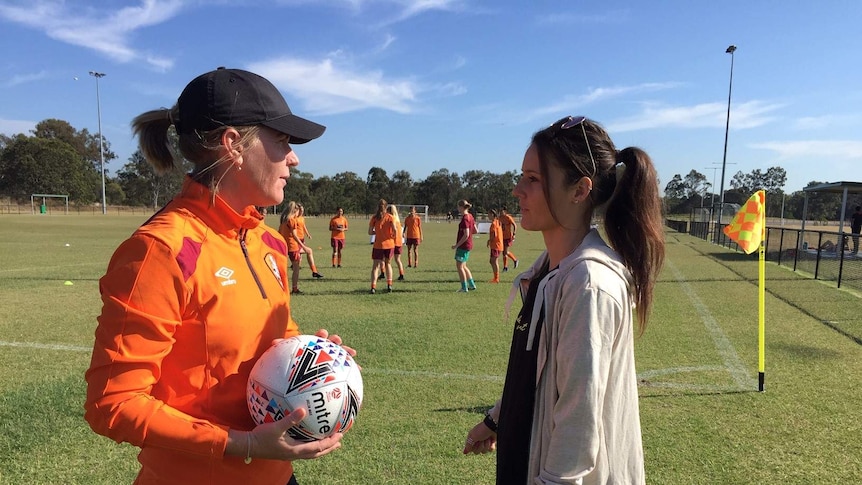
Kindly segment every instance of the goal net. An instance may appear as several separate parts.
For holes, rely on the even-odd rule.
[[[398,212],[399,217],[402,221],[410,214],[411,208],[415,207],[417,215],[420,217],[423,222],[428,222],[429,218],[428,210],[429,206],[427,205],[421,205],[417,204],[409,205],[393,204],[396,208]]]
[[[69,208],[68,199],[68,195],[52,194],[31,194],[31,210],[33,214],[39,213],[42,214],[47,214],[49,210],[58,207],[64,209],[64,213],[68,215]]]

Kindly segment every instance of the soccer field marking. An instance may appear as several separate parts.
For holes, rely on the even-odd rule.
[[[393,369],[378,369],[366,367],[362,369],[362,374],[379,375],[390,375],[410,377],[423,377],[439,379],[456,379],[501,382],[505,379],[502,375],[479,375],[426,371],[416,371]],[[9,347],[26,348],[46,350],[68,351],[81,352],[91,352],[93,347],[86,347],[62,344],[48,344],[32,342],[20,342],[0,341],[0,347]]]
[[[30,342],[16,342],[0,341],[0,347],[11,347],[30,348],[48,350],[70,351],[83,352],[88,352],[92,351],[92,347],[86,347],[62,344],[46,344]]]
[[[714,392],[719,393],[740,391],[736,386],[730,387],[722,385],[669,382],[652,381],[656,377],[684,373],[711,372],[726,372],[727,368],[723,366],[684,366],[679,367],[660,369],[655,369],[642,372],[637,375],[639,387],[647,389],[654,389],[658,388],[671,389],[689,392]]]
[[[104,266],[104,262],[91,262],[89,263],[82,263],[61,265],[47,266],[30,267],[20,268],[12,268],[0,269],[0,273],[25,272],[31,272],[45,270],[52,270],[79,267],[98,265]]]
[[[362,374],[403,376],[406,377],[423,377],[439,379],[454,379],[473,380],[497,382],[504,382],[504,376],[500,375],[477,375],[441,372],[427,371],[416,371],[393,369],[379,369],[362,367]]]
[[[734,347],[706,306],[688,283],[685,277],[670,260],[666,260],[666,266],[673,272],[674,278],[689,298],[713,341],[714,345],[724,362],[724,366],[730,373],[732,378],[740,389],[751,389],[757,384],[749,374],[744,364],[737,353]]]

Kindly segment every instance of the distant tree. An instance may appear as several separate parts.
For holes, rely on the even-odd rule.
[[[313,174],[292,168],[291,171],[291,176],[288,180],[284,189],[285,197],[282,206],[285,206],[288,201],[295,201],[301,203],[305,206],[309,205],[311,200],[311,186],[314,179]],[[313,207],[309,206],[310,210]]]
[[[748,174],[737,172],[732,179],[730,183],[731,187],[744,194],[746,193],[751,194],[762,189],[772,194],[782,192],[786,181],[786,171],[780,167],[770,167],[766,172],[756,169]]]
[[[365,182],[355,172],[343,172],[337,174],[333,177],[333,181],[339,189],[339,196],[335,203],[336,207],[342,207],[346,213],[355,213],[362,212],[365,204],[367,188]]]
[[[489,209],[493,209],[505,205],[511,209],[516,206],[516,199],[511,195],[515,182],[515,172],[511,171],[503,174],[497,174],[487,171],[469,170],[462,177],[462,187],[457,197],[466,199],[470,201],[477,213],[487,213]]]
[[[39,138],[60,140],[68,144],[97,170],[101,172],[101,159],[98,134],[92,134],[85,128],[79,132],[66,121],[57,119],[47,119],[38,123],[32,132],[35,137]],[[110,143],[102,136],[105,164],[106,168],[110,161],[118,157],[110,150]]]
[[[731,193],[733,198],[739,201],[744,201],[754,193],[759,190],[765,190],[767,194],[766,200],[767,204],[767,215],[773,217],[780,216],[782,199],[784,194],[783,189],[786,182],[786,171],[780,167],[770,167],[766,172],[756,169],[747,174],[738,171],[731,180],[730,183],[732,190],[727,193]],[[731,202],[726,196],[725,200]]]
[[[378,167],[372,167],[368,172],[366,180],[367,189],[364,209],[366,213],[372,213],[376,210],[378,202],[381,198],[391,202],[392,198],[389,192],[390,186],[390,180],[385,170]]]
[[[399,170],[394,172],[390,181],[388,193],[394,203],[407,205],[413,203],[414,188],[414,184],[410,174],[404,170]]]
[[[705,194],[706,189],[709,184],[705,175],[700,173],[695,170],[691,170],[685,177],[683,181],[684,191],[685,198],[691,198],[696,196],[699,198]]]
[[[675,174],[672,179],[665,187],[664,192],[666,198],[677,200],[677,201],[685,198],[686,192],[686,187],[682,178],[681,174]]]
[[[841,195],[836,193],[822,192],[807,192],[808,203],[807,218],[809,220],[825,221],[830,220],[834,221],[840,219]],[[802,206],[797,210],[801,219],[804,205],[804,200],[806,192],[802,192],[802,196],[800,201]],[[811,181],[806,186],[806,188],[826,183],[827,182]]]
[[[95,201],[100,181],[100,177],[89,163],[82,158],[70,145],[57,139],[49,139],[20,136],[14,139],[0,154],[0,192],[19,200],[27,199],[33,193],[67,194],[71,200],[81,203],[90,203]]]
[[[328,214],[334,212],[340,194],[340,190],[331,177],[324,176],[311,181],[309,195],[309,200],[304,205],[308,215],[313,215]]]
[[[486,198],[483,202],[485,203],[487,208],[493,208],[497,209],[505,205],[511,211],[518,212],[518,199],[511,194],[518,179],[518,174],[514,171],[509,171],[501,174],[487,173],[488,181],[486,192]]]
[[[128,163],[119,170],[116,175],[117,182],[121,189],[127,205],[146,206],[158,209],[179,192],[182,186],[185,174],[191,171],[193,167],[191,163],[184,160],[180,161],[179,167],[165,174],[158,174],[144,157],[139,149],[129,159]]]
[[[0,133],[0,152],[10,143],[14,140],[14,136],[10,136]]]
[[[451,173],[445,168],[434,171],[425,179],[417,183],[416,192],[416,203],[423,203],[429,205],[429,209],[432,213],[443,214],[455,208],[461,188],[461,177],[456,173]]]

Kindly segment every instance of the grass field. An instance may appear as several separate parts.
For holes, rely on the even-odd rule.
[[[862,298],[806,278],[771,264],[767,265],[767,315],[766,392],[757,393],[757,255],[743,256],[680,233],[668,232],[668,260],[658,286],[655,310],[648,330],[636,343],[647,476],[650,484],[846,484],[862,482],[862,429],[858,411],[862,396]],[[492,286],[483,235],[469,260],[480,290],[456,295],[458,284],[450,247],[455,238],[456,224],[428,223],[418,268],[409,268],[393,294],[367,295],[371,264],[365,220],[353,219],[342,269],[330,268],[326,219],[308,219],[318,265],[325,278],[316,282],[304,267],[300,288],[306,293],[291,299],[295,317],[306,333],[325,326],[358,350],[365,383],[365,401],[355,427],[345,436],[343,449],[321,459],[295,463],[301,485],[368,484],[494,484],[494,456],[463,456],[460,452],[465,433],[500,394],[510,338],[510,323],[503,319],[503,309],[515,271],[503,274],[503,284]],[[137,470],[136,449],[93,434],[83,420],[84,380],[99,306],[98,281],[114,248],[147,216],[13,216],[0,216],[0,484],[130,484]],[[527,266],[541,252],[541,236],[520,231],[513,249]]]

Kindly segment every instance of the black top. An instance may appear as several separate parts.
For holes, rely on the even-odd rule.
[[[523,305],[515,322],[510,354],[498,420],[496,481],[497,485],[510,484],[524,485],[527,481],[531,435],[535,399],[538,345],[544,320],[544,302],[537,321],[532,349],[528,351],[527,346],[530,329],[530,321],[540,281],[550,272],[547,263],[531,281]]]
[[[862,229],[862,212],[854,212],[851,216],[851,231],[854,233],[860,233],[860,229]]]

